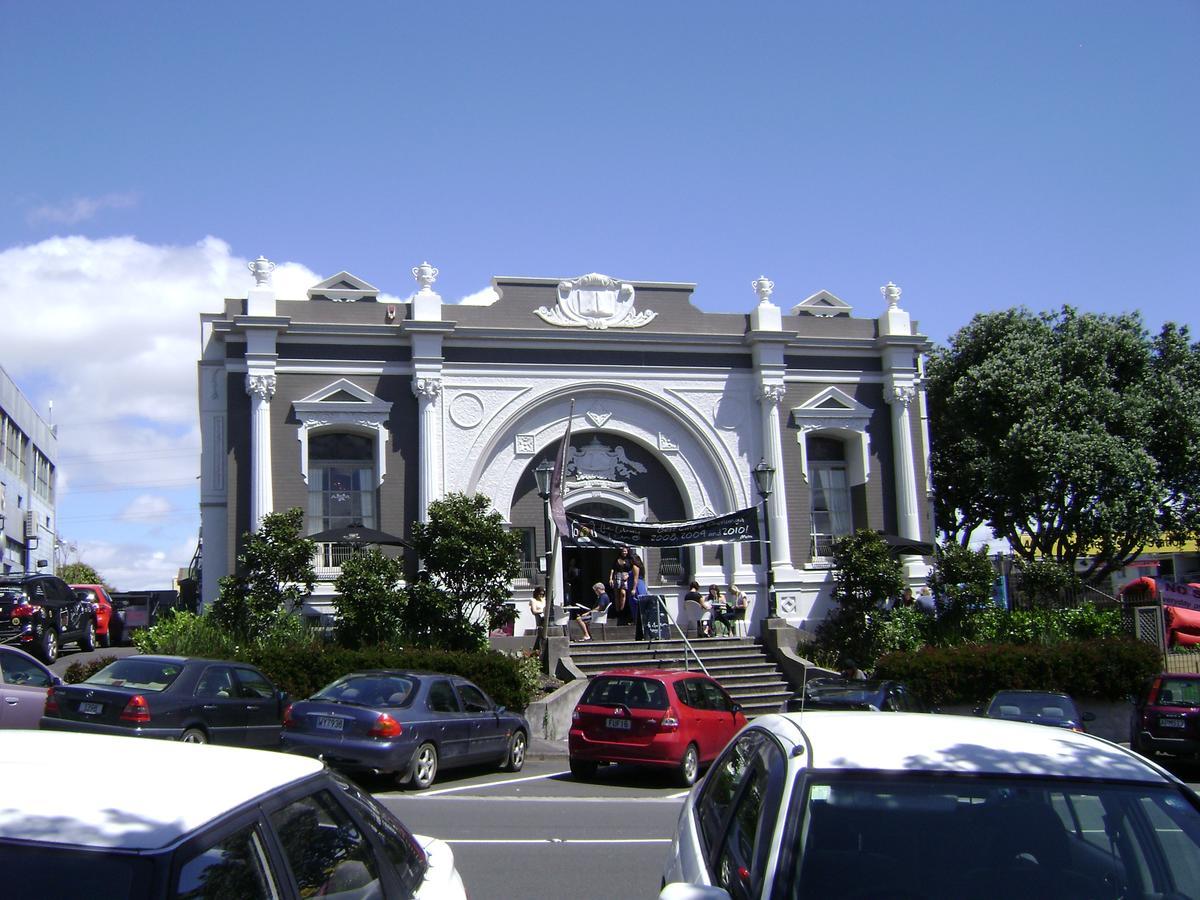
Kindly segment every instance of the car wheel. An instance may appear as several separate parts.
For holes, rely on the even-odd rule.
[[[585,780],[589,780],[595,777],[599,765],[595,761],[590,761],[571,759],[569,764],[571,773],[576,779]]]
[[[93,651],[96,647],[96,640],[95,623],[89,620],[85,625],[83,633],[78,642],[79,646],[83,651],[88,652]]]
[[[698,753],[695,744],[689,744],[679,764],[676,781],[683,787],[690,787],[695,783],[699,768]]]
[[[38,648],[41,659],[48,665],[52,664],[57,660],[59,653],[59,644],[57,632],[52,628],[46,628],[41,635]]]
[[[420,746],[415,755],[411,780],[411,784],[418,789],[425,789],[431,786],[435,780],[438,768],[438,755],[436,747],[431,743],[426,742]]]
[[[524,764],[527,747],[527,738],[523,731],[517,730],[510,738],[507,755],[502,766],[503,769],[514,772],[520,771]]]
[[[198,728],[189,728],[184,731],[179,740],[183,743],[198,744],[206,744],[210,742],[205,732]]]

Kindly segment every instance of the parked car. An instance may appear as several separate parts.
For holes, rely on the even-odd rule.
[[[1200,674],[1175,674],[1163,673],[1150,680],[1136,699],[1131,721],[1130,744],[1134,750],[1148,757],[1161,753],[1191,757],[1200,757]]]
[[[190,743],[212,743],[277,749],[286,697],[260,670],[245,663],[186,657],[134,655],[116,660],[79,684],[55,686],[47,695],[40,727],[47,730],[74,731],[170,739]]]
[[[789,712],[816,709],[866,710],[896,712],[932,712],[931,708],[925,703],[903,682],[891,680],[852,680],[838,677],[809,680],[803,692],[795,695],[787,701],[786,707]]]
[[[82,599],[92,603],[94,607],[96,639],[98,645],[105,648],[121,642],[121,629],[119,620],[115,619],[113,603],[105,586],[98,584],[73,584],[69,587]]]
[[[1077,731],[1086,731],[1085,723],[1095,719],[1094,714],[1089,712],[1081,714],[1072,698],[1065,693],[1027,690],[1006,690],[995,693],[986,706],[976,710],[977,714],[981,714],[991,718],[997,718],[1070,729]]]
[[[1200,877],[1200,799],[1174,776],[1123,747],[1083,733],[979,717],[813,711],[759,717],[739,734],[685,800],[664,874],[662,900],[749,898],[844,900],[851,898],[919,898],[941,900],[1195,897]]]
[[[465,900],[466,894],[450,848],[439,840],[412,834],[392,813],[367,794],[313,760],[229,747],[191,747],[97,735],[14,731],[0,734],[0,773],[5,785],[0,818],[0,864],[7,873],[3,893],[8,900],[36,900],[85,896],[92,900],[147,900],[151,898],[392,897],[425,900]],[[66,776],[97,760],[119,760],[123,772],[136,773],[137,790],[124,793],[117,811],[106,792],[82,789],[79,779]]]
[[[0,646],[0,728],[37,728],[43,709],[47,693],[51,686],[62,684],[62,680],[45,666],[27,653],[12,647]]]
[[[739,707],[715,679],[698,672],[639,669],[615,669],[593,677],[574,708],[568,741],[571,772],[578,778],[592,778],[601,764],[620,763],[674,770],[679,783],[685,787],[694,783],[700,770],[710,764],[747,720]]]
[[[281,745],[285,751],[316,757],[339,769],[395,775],[399,783],[421,789],[431,786],[440,770],[471,765],[496,765],[514,772],[523,768],[530,731],[527,720],[519,713],[497,705],[478,687],[462,677],[435,673],[394,670],[361,671],[342,676],[306,700],[294,702],[285,712]]]
[[[81,599],[62,579],[50,574],[27,574],[23,575],[0,575],[0,643],[16,645],[32,652],[48,665],[56,662],[61,646],[74,642],[85,652],[96,648],[96,619],[92,602]]]

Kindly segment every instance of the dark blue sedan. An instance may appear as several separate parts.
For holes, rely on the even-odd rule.
[[[282,740],[283,750],[324,759],[329,765],[343,770],[395,775],[400,784],[425,789],[433,783],[440,768],[474,765],[495,765],[518,772],[524,764],[529,735],[528,721],[520,714],[496,705],[479,687],[460,677],[435,673],[387,670],[352,673],[341,677],[306,700],[295,702],[285,711]]]

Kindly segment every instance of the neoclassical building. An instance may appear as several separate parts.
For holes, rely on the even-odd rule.
[[[564,500],[567,512],[640,522],[688,521],[758,505],[752,469],[763,461],[775,470],[774,489],[766,501],[778,616],[812,628],[829,610],[829,545],[836,536],[865,527],[919,541],[932,539],[921,358],[928,345],[899,304],[900,289],[889,282],[874,315],[854,315],[851,305],[825,290],[781,309],[765,276],[747,285],[747,313],[708,313],[692,304],[692,284],[623,281],[594,273],[572,278],[496,277],[491,303],[445,304],[435,289],[438,270],[426,263],[412,269],[419,289],[404,302],[385,302],[375,287],[344,271],[314,286],[304,298],[278,297],[271,283],[272,263],[262,258],[251,264],[255,282],[246,299],[226,299],[223,311],[204,315],[198,391],[202,438],[202,598],[207,604],[234,563],[242,536],[268,512],[303,507],[309,534],[354,522],[403,536],[433,501],[449,492],[482,493],[522,537],[526,566],[512,588],[523,626],[532,623],[523,602],[542,576],[536,564],[545,547],[543,507],[533,471],[555,457],[574,403]],[[748,543],[642,550],[651,591],[677,597],[686,582],[738,584],[752,597],[751,632],[768,611],[760,544]],[[561,602],[609,573],[613,551],[567,548],[558,559],[550,592]],[[321,582],[306,612],[315,617],[328,612],[340,547],[322,544],[317,564]],[[925,575],[922,558],[904,558],[912,579]]]

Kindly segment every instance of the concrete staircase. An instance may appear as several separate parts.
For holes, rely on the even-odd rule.
[[[782,710],[787,700],[793,693],[778,667],[753,638],[720,636],[708,638],[690,638],[691,645],[709,673],[726,689],[748,718]],[[634,641],[632,628],[608,627],[602,639],[599,627],[593,630],[593,641],[583,642],[573,639],[570,644],[570,658],[573,665],[590,677],[607,669],[634,667],[701,671],[694,656],[688,652],[682,639]]]

